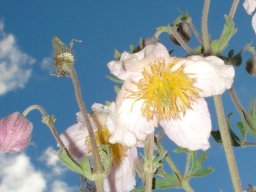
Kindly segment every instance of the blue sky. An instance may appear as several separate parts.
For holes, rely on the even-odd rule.
[[[0,0],[0,107],[0,117],[3,117],[15,111],[22,111],[31,104],[38,104],[43,106],[48,113],[56,116],[56,127],[60,133],[76,122],[75,114],[78,110],[70,80],[66,78],[58,78],[49,75],[51,68],[51,58],[53,54],[51,40],[53,36],[58,36],[67,44],[72,38],[84,40],[82,44],[75,44],[74,51],[76,66],[88,110],[94,102],[103,103],[107,100],[114,100],[115,94],[112,82],[105,78],[109,74],[106,64],[113,59],[114,49],[122,51],[128,50],[130,44],[137,44],[140,38],[153,36],[156,27],[170,23],[179,15],[178,9],[184,11],[188,10],[196,26],[200,30],[200,24],[203,0],[192,1],[184,0],[142,0],[138,1],[134,0],[124,1],[113,0],[109,1],[79,0],[74,1],[60,0],[31,1],[33,0],[15,1]],[[34,191],[47,191],[54,192],[62,187],[71,187],[66,191],[71,191],[79,185],[80,181],[78,176],[62,168],[55,159],[53,149],[57,149],[56,144],[46,127],[40,123],[40,116],[38,112],[33,112],[28,116],[34,125],[32,143],[26,151],[16,156],[8,156],[1,154],[0,159],[1,167],[6,167],[7,173],[9,168],[19,164],[24,165],[24,172],[41,182],[41,187]],[[196,191],[233,191],[222,147],[211,141],[212,146],[208,151],[208,158],[205,165],[210,165],[216,170],[212,174],[204,178],[192,181],[192,185]],[[247,15],[242,6],[241,0],[235,17],[235,21],[238,31],[228,47],[238,51],[247,43],[251,42],[255,45],[255,33],[251,26],[251,16]],[[255,148],[244,148],[235,150],[244,189],[249,183],[256,184],[255,176],[256,168],[255,162],[256,158]],[[248,106],[250,96],[255,98],[256,92],[255,79],[248,75],[244,69],[245,60],[251,56],[245,53],[242,66],[236,69],[236,76],[234,85],[244,106]],[[212,1],[209,16],[209,30],[213,39],[219,37],[224,23],[224,14],[228,14],[232,1]],[[163,35],[160,40],[170,49],[174,49],[174,55],[185,56],[186,54],[181,48],[176,46],[169,41],[167,36]],[[11,181],[15,174],[0,174],[0,189],[5,189],[6,185]],[[228,94],[224,94],[225,110],[226,114],[235,111]],[[217,130],[216,117],[211,97],[208,101],[213,121],[213,128]],[[174,157],[181,165],[185,160],[184,156]],[[232,118],[234,126],[238,120],[239,116],[235,113]],[[170,141],[166,141],[165,146],[173,148],[174,144]],[[190,43],[191,47],[197,47],[197,41],[193,39]],[[53,172],[56,167],[64,171]],[[20,188],[12,191],[25,192]],[[50,164],[49,159],[53,159]],[[20,175],[20,179],[25,175]]]

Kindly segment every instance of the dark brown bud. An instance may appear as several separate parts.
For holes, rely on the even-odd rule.
[[[189,24],[185,21],[182,21],[182,22],[174,26],[175,27],[176,27],[177,32],[185,42],[188,42],[189,41],[191,37],[191,33]],[[180,45],[180,44],[177,40],[173,35],[169,35],[171,41],[175,43],[176,45]]]
[[[255,56],[251,57],[251,58],[247,60],[246,65],[246,70],[250,75],[255,76],[256,74],[256,56]]]

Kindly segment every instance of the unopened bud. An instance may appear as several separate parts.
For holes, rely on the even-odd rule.
[[[254,56],[250,58],[246,63],[246,70],[249,74],[254,76],[255,74],[256,76],[256,56]]]
[[[178,24],[174,25],[175,29],[176,27],[177,32],[185,42],[188,42],[189,41],[191,37],[191,33],[189,24],[185,21],[183,21]],[[171,41],[175,43],[176,45],[180,45],[180,44],[175,37],[171,34],[169,36]]]

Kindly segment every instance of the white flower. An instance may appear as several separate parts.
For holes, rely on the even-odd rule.
[[[115,105],[113,104],[108,107],[100,104],[95,104],[92,106],[93,112],[90,119],[93,127],[97,143],[100,144],[104,144],[108,145],[111,151],[112,155],[112,165],[110,173],[108,177],[104,181],[104,191],[107,192],[113,191],[118,192],[126,192],[131,191],[134,187],[136,182],[135,177],[135,162],[137,158],[137,151],[136,147],[127,148],[119,144],[113,144],[108,141],[110,136],[108,129],[105,124],[108,117],[112,112]],[[90,148],[90,142],[89,137],[85,123],[80,113],[77,114],[78,123],[70,127],[60,136],[64,144],[67,148],[73,157],[79,162],[84,155],[89,156],[91,155]]]
[[[210,145],[208,140],[210,136],[211,128],[211,121],[210,116],[206,102],[203,97],[221,94],[232,86],[233,80],[235,74],[234,69],[231,65],[226,65],[223,60],[215,56],[204,57],[200,56],[190,56],[186,58],[178,58],[170,57],[166,48],[162,44],[158,43],[155,45],[149,45],[139,52],[132,54],[125,52],[121,55],[120,61],[111,61],[108,66],[112,74],[125,81],[121,89],[118,94],[114,111],[108,118],[106,125],[110,127],[111,136],[110,142],[123,144],[129,146],[133,146],[144,141],[147,135],[153,132],[158,125],[162,126],[167,136],[179,146],[192,150],[196,150],[200,149],[204,150],[208,149]]]
[[[245,0],[243,4],[245,11],[246,9],[247,14],[252,15],[252,14],[255,10],[256,6],[256,0]],[[256,32],[256,14],[254,14],[252,20],[252,25],[255,32]]]

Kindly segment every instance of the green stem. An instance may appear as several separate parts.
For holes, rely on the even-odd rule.
[[[191,151],[190,150],[187,154],[186,165],[184,175],[185,177],[188,176],[188,175],[190,171],[191,165],[191,161],[193,152]]]
[[[169,166],[175,173],[178,177],[178,178],[181,182],[183,180],[183,176],[181,172],[175,164],[174,162],[168,154],[165,158],[165,159],[167,162],[167,163]]]
[[[247,124],[248,124],[251,129],[253,129],[253,124],[250,117],[249,117],[247,113],[241,104],[238,97],[237,96],[234,86],[233,88],[232,86],[230,90],[229,88],[229,91],[232,101],[235,106],[241,117],[241,119],[245,120]]]
[[[99,152],[97,146],[97,145],[94,133],[89,117],[89,115],[87,111],[82,97],[81,90],[79,82],[75,68],[72,66],[67,65],[66,67],[65,65],[65,71],[69,74],[71,79],[74,86],[76,99],[80,110],[83,116],[83,118],[85,121],[90,139],[92,149],[92,153],[93,159],[92,158],[93,166],[95,169],[95,174],[103,174],[103,168]],[[102,192],[104,191],[103,187],[103,183],[102,179],[97,179],[102,177],[97,177],[96,182],[95,180],[97,192]]]
[[[59,135],[56,130],[54,123],[53,117],[50,117],[43,107],[39,105],[32,105],[30,106],[24,110],[23,115],[26,116],[32,111],[34,110],[38,110],[41,113],[42,117],[42,121],[50,130],[56,141],[59,145],[60,147],[65,148],[65,146],[59,136]]]
[[[182,184],[182,188],[187,192],[194,192],[193,188],[191,187],[188,181],[183,181]]]
[[[153,168],[154,148],[154,133],[152,133],[147,136],[147,138],[145,152],[145,157],[146,159],[144,167],[145,177],[145,192],[151,192],[152,190],[152,186],[153,172],[154,174]]]
[[[233,0],[233,1],[229,14],[230,17],[233,18],[236,12],[239,2],[239,0]]]
[[[204,3],[202,18],[202,38],[203,42],[204,52],[206,55],[209,55],[211,50],[210,46],[210,42],[208,30],[208,16],[210,4],[210,0],[205,0]]]
[[[220,95],[216,95],[218,96],[214,96],[214,101],[217,115],[220,132],[222,140],[225,153],[232,181],[235,192],[241,192],[243,191],[241,185],[241,183],[237,167],[236,162],[233,151],[231,143],[230,134],[225,116],[223,107],[222,100]]]

